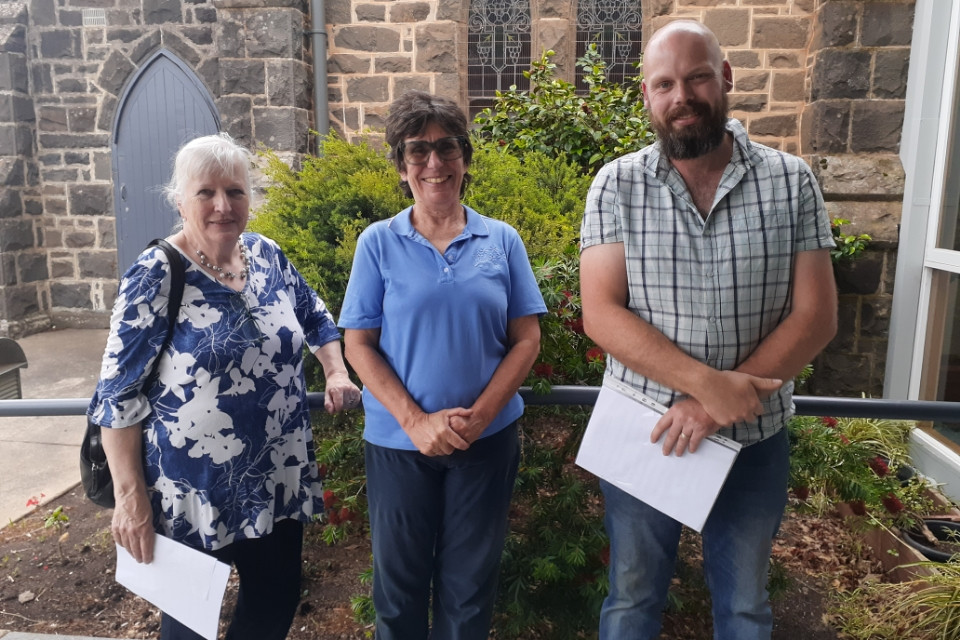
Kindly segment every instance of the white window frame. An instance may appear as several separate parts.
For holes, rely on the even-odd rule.
[[[960,154],[960,113],[960,93],[957,85],[960,74],[960,4],[954,0],[918,0],[916,4],[904,123],[900,155],[906,176],[883,397],[894,399],[919,399],[921,387],[933,279],[936,273],[960,273],[960,251],[937,248],[941,215],[945,205],[955,207],[957,203],[945,203],[949,153]],[[960,499],[960,454],[930,434],[918,429],[912,435],[912,457],[920,470],[943,485],[944,491],[954,499]]]

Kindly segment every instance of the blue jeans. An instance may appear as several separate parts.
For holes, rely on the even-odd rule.
[[[474,442],[468,450],[431,458],[416,451],[392,449],[365,443],[367,484],[374,562],[373,600],[376,612],[376,640],[486,640],[489,633],[501,557],[507,530],[507,514],[519,463],[519,444],[516,422],[497,433]],[[432,582],[432,633],[428,632]]]
[[[741,450],[702,531],[704,570],[712,601],[715,640],[770,640],[773,621],[766,585],[772,541],[778,530],[786,502],[789,467],[789,445],[785,429],[775,435]],[[605,524],[610,540],[610,591],[601,609],[599,640],[654,640],[660,632],[661,618],[674,568],[682,525],[606,482],[600,481],[606,504]]]

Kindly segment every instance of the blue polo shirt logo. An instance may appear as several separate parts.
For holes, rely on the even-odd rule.
[[[482,247],[477,249],[474,259],[474,268],[490,268],[499,271],[503,269],[507,262],[506,255],[502,249],[495,247]]]

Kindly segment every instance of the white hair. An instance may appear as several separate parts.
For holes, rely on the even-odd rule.
[[[252,155],[247,149],[240,145],[226,132],[196,138],[184,144],[175,155],[172,177],[164,189],[165,197],[175,209],[184,195],[183,191],[191,178],[241,174],[248,193],[250,192],[250,170]]]

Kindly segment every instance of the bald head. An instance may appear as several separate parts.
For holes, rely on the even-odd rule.
[[[669,55],[678,41],[694,42],[699,41],[709,64],[718,70],[722,68],[724,58],[717,37],[711,30],[701,23],[693,20],[676,20],[659,29],[651,38],[644,49],[643,64],[643,69],[645,76],[651,65],[656,66],[660,58],[664,55]]]

